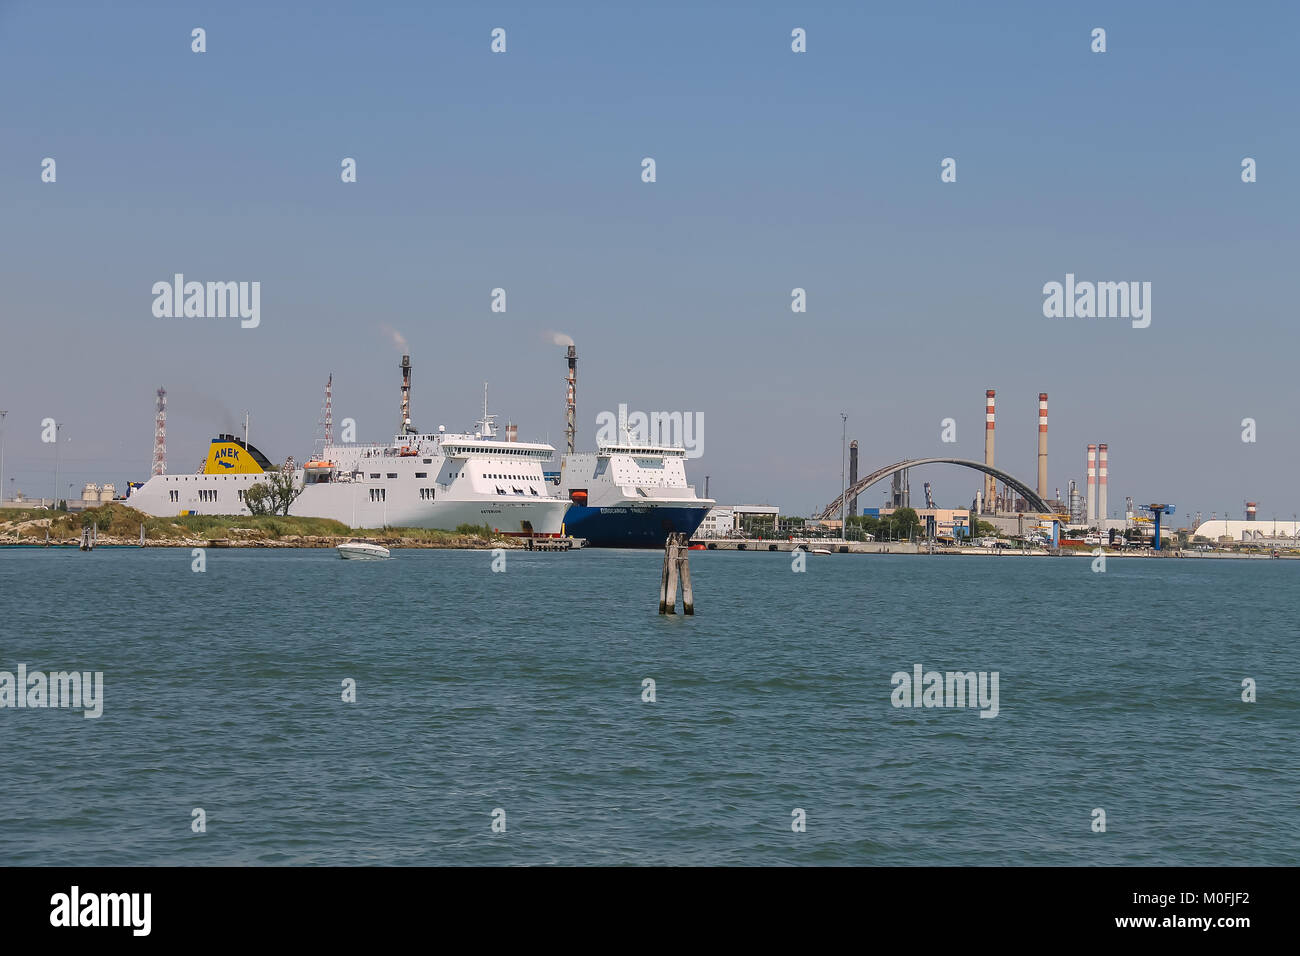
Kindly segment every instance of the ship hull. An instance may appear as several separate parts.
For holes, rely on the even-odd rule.
[[[439,495],[433,500],[421,499],[419,486],[402,483],[388,483],[382,500],[374,500],[370,483],[337,483],[307,485],[290,508],[290,516],[334,519],[354,528],[396,527],[453,530],[462,525],[485,526],[507,536],[560,536],[569,502],[554,498],[543,499],[514,497],[463,499]],[[182,514],[249,515],[236,494],[259,480],[264,481],[266,475],[170,475],[153,477],[129,496],[129,506],[155,516],[174,516]]]
[[[673,505],[642,507],[623,506],[605,507],[588,507],[576,505],[571,506],[565,518],[565,532],[574,537],[586,539],[589,547],[622,548],[662,548],[669,533],[677,532],[690,536],[695,533],[709,509],[708,505]]]

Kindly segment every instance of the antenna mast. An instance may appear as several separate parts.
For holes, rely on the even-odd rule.
[[[323,428],[323,446],[327,447],[333,444],[332,396],[332,373],[330,373],[326,383],[322,418],[319,423]]]
[[[156,394],[156,417],[152,475],[162,475],[166,473],[166,392],[164,388],[159,387]]]

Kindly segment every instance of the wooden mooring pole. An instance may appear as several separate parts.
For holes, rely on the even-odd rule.
[[[681,585],[683,610],[686,615],[694,615],[693,589],[690,577],[688,539],[684,533],[670,533],[666,540],[664,562],[661,577],[661,586],[659,606],[659,614],[675,614],[679,581]]]

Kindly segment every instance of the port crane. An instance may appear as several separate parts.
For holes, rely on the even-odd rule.
[[[1154,550],[1160,550],[1160,541],[1161,519],[1163,515],[1171,515],[1175,513],[1175,506],[1171,504],[1154,503],[1144,506],[1144,510],[1150,512],[1154,523]]]

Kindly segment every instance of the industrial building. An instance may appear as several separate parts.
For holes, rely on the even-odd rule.
[[[697,538],[730,537],[735,529],[735,518],[733,510],[726,506],[715,506],[708,511],[694,535]]]
[[[1261,547],[1294,547],[1293,541],[1300,537],[1300,520],[1240,520],[1216,519],[1202,522],[1194,529],[1193,534],[1207,539],[1212,543],[1256,544]]]
[[[695,534],[695,538],[716,537],[728,537],[745,528],[746,523],[759,518],[767,528],[774,528],[779,518],[780,507],[767,505],[733,505],[731,506],[715,506],[708,511]]]
[[[921,522],[927,536],[960,538],[969,536],[971,532],[970,511],[966,509],[920,508],[914,509]],[[895,509],[885,508],[879,510],[879,516],[886,519]]]
[[[116,497],[116,489],[114,483],[105,483],[101,485],[93,483],[85,483],[80,499],[69,495],[60,499],[38,498],[26,498],[20,490],[15,492],[12,498],[0,502],[0,507],[14,509],[53,508],[61,502],[65,503],[68,510],[72,512],[88,510],[114,501]]]

